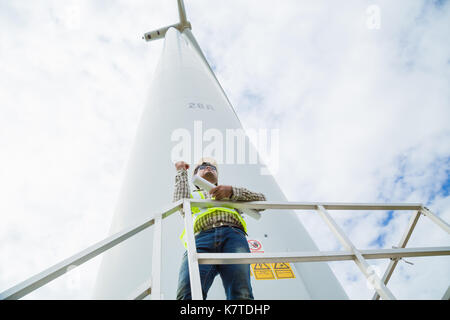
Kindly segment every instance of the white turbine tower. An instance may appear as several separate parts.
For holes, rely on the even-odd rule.
[[[188,150],[182,159],[192,164],[202,155],[204,138],[203,133],[214,133],[215,137],[226,137],[226,130],[242,129],[240,121],[191,32],[191,25],[187,20],[183,0],[178,0],[180,22],[145,34],[145,40],[165,39],[163,52],[156,70],[147,105],[143,113],[128,163],[124,180],[110,230],[111,234],[144,219],[172,202],[175,171],[172,153],[180,143],[186,143]],[[261,264],[252,269],[252,283],[255,299],[348,299],[345,293],[326,262],[269,265]],[[99,270],[94,298],[124,299],[130,296],[144,283],[150,279],[152,270],[153,228],[148,228],[105,253]],[[259,220],[246,217],[250,240],[254,240],[255,251],[275,252],[319,250],[292,210],[284,210],[279,213],[263,214]],[[184,248],[178,238],[184,227],[184,221],[178,213],[164,219],[162,229],[161,294],[163,299],[175,299],[179,269]],[[261,164],[227,162],[223,163],[216,157],[219,162],[219,183],[243,187],[265,194],[269,201],[287,201],[279,186],[271,175],[263,174],[265,167]],[[225,299],[225,294],[218,276],[208,294],[209,299]],[[181,133],[187,134],[191,141],[183,141]],[[245,135],[245,145],[251,148],[250,140]],[[234,146],[225,152],[237,150]]]

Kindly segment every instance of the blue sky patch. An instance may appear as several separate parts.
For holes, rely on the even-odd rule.
[[[449,195],[450,187],[450,181],[449,174],[448,176],[449,171],[447,171],[447,178],[444,182],[444,183],[441,188],[441,194],[445,197],[447,197]]]
[[[387,213],[387,217],[381,221],[381,225],[383,226],[387,226],[392,219],[393,219],[394,211],[390,211]]]
[[[384,246],[386,242],[386,233],[383,232],[375,239],[369,244],[370,246],[380,248]]]

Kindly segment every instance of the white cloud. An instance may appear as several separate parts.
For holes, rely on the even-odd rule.
[[[415,1],[377,1],[381,13],[380,30],[366,28],[367,7],[374,2],[285,1],[274,6],[272,1],[193,1],[186,1],[188,19],[193,23],[193,31],[246,128],[280,128],[280,167],[275,177],[289,199],[298,201],[361,202],[423,202],[443,219],[450,222],[450,197],[441,188],[448,181],[450,140],[447,122],[450,117],[449,68],[450,47],[446,35],[450,22],[449,2]],[[126,161],[153,73],[162,48],[162,41],[147,44],[139,38],[147,31],[177,21],[176,1],[153,2],[143,1],[79,1],[63,2],[50,0],[32,4],[18,1],[1,1],[0,6],[0,142],[1,149],[0,168],[0,210],[3,222],[0,226],[0,290],[5,289],[80,250],[106,236]],[[400,298],[434,299],[442,296],[450,279],[447,271],[450,265],[447,257],[413,259],[415,266],[400,263],[389,285]],[[386,226],[387,212],[356,213],[337,212],[332,214],[359,248],[377,247],[376,239],[382,233],[385,248],[396,245],[407,226],[410,214],[395,214]],[[63,291],[69,297],[90,298],[89,289],[98,263],[96,259],[79,270],[82,291],[77,286],[78,278],[63,278],[29,297],[61,297]],[[356,266],[350,262],[330,264],[351,298],[369,298],[373,295]],[[322,250],[337,250],[340,246],[322,221],[313,213],[303,213],[301,219]],[[449,237],[422,216],[409,246],[447,245]],[[372,261],[383,273],[387,261]]]

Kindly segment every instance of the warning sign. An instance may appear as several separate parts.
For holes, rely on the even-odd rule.
[[[295,278],[295,275],[289,263],[273,263],[272,265],[273,271],[274,271],[277,278],[278,279],[284,279]]]
[[[251,253],[263,253],[264,251],[262,245],[262,243],[258,240],[248,240],[248,243]]]
[[[252,269],[256,280],[274,280],[275,276],[272,270],[272,268],[270,264],[263,263],[261,264],[252,264]]]
[[[292,268],[289,263],[261,263],[259,264],[251,264],[250,274],[255,277],[255,280],[266,280],[287,279],[296,278]],[[251,253],[264,253],[263,245],[261,241],[256,239],[249,239],[248,243]]]

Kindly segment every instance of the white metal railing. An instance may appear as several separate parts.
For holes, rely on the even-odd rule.
[[[138,233],[155,224],[156,218],[148,218],[137,224],[127,228],[122,231],[112,235],[99,242],[76,254],[14,286],[0,294],[0,300],[7,299],[18,299],[35,290],[64,274],[104,252]],[[168,207],[155,215],[164,218],[181,209],[182,205],[182,199],[172,204]],[[141,291],[139,294],[144,297]],[[158,235],[156,231],[154,235]]]
[[[161,299],[161,281],[160,277],[161,269],[162,240],[161,236],[162,220],[179,210],[190,212],[191,204],[198,207],[222,206],[244,210],[253,209],[306,210],[315,210],[321,216],[347,251],[329,251],[265,253],[256,255],[249,253],[197,253],[195,243],[192,218],[191,214],[184,214],[186,231],[189,270],[192,294],[192,299],[203,299],[202,294],[199,271],[199,264],[247,264],[258,263],[334,261],[353,260],[368,279],[373,284],[376,292],[372,299],[396,299],[386,286],[399,260],[404,257],[414,257],[450,255],[450,246],[443,247],[405,248],[421,214],[427,216],[435,223],[450,235],[450,226],[445,222],[421,204],[383,204],[361,203],[315,203],[293,202],[276,202],[264,201],[246,202],[182,199],[155,214],[153,218],[146,219],[140,223],[118,232],[7,290],[0,294],[0,299],[18,299],[46,284],[76,267],[104,252],[151,226],[155,227],[154,234],[151,278],[142,284],[129,298],[134,299],[142,299],[151,293],[153,299]],[[327,210],[387,210],[416,211],[411,218],[407,229],[398,246],[392,249],[360,250],[356,248],[329,214]],[[383,277],[379,279],[367,262],[368,259],[382,259],[388,257],[391,261]],[[445,293],[444,298],[449,294]]]

